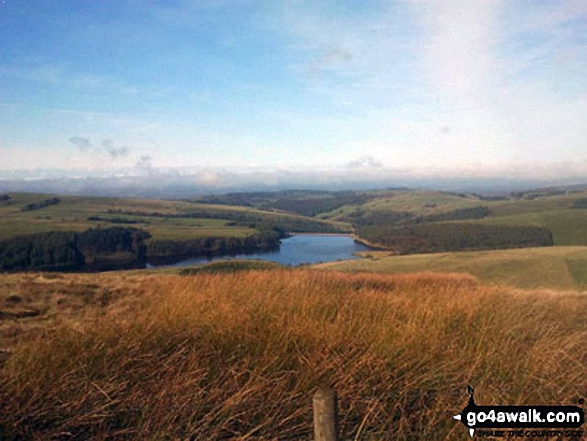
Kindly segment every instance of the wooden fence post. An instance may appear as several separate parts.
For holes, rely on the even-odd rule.
[[[316,441],[338,441],[338,416],[336,391],[332,389],[319,388],[313,396],[314,439]]]

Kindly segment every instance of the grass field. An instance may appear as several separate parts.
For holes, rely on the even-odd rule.
[[[475,196],[470,195],[460,196],[456,194],[433,191],[382,191],[378,192],[372,192],[378,196],[367,203],[358,206],[354,205],[347,205],[327,213],[323,213],[319,215],[320,218],[329,219],[335,219],[344,218],[354,211],[358,209],[366,213],[395,211],[396,212],[407,212],[417,215],[428,215],[456,209],[481,205],[480,200]]]
[[[565,209],[558,210],[528,213],[493,216],[478,220],[467,221],[467,222],[497,225],[525,225],[546,227],[552,232],[554,245],[587,245],[587,209]]]
[[[0,275],[4,343],[8,345],[0,373],[0,433],[3,439],[59,439],[65,436],[81,439],[311,439],[311,396],[317,385],[331,385],[339,391],[341,439],[415,440],[428,439],[469,439],[463,426],[450,418],[467,404],[466,384],[475,385],[478,404],[572,404],[587,390],[587,321],[587,295],[574,293],[532,292],[479,286],[471,276],[419,274],[412,275],[347,274],[318,270],[276,270],[182,276],[168,274],[106,273],[95,275]],[[14,310],[38,310],[38,316],[16,318]]]
[[[384,231],[385,224],[393,222],[392,217],[378,219],[372,215],[379,213],[403,213],[413,217],[409,220],[398,215],[399,223],[407,223],[430,222],[432,216],[470,208],[487,209],[488,216],[480,219],[468,219],[437,222],[440,224],[456,222],[501,226],[532,227],[542,227],[551,231],[554,245],[570,245],[587,246],[587,208],[573,208],[574,202],[587,196],[587,191],[570,191],[546,189],[527,192],[523,194],[511,195],[503,200],[487,200],[473,194],[458,194],[446,192],[413,190],[374,192],[377,196],[360,206],[345,206],[328,213],[321,213],[320,218],[343,219],[359,224],[359,235],[361,221],[365,220],[379,226],[379,231]],[[382,236],[378,242],[385,243],[386,237]]]
[[[574,200],[587,196],[587,192],[582,192],[578,193],[571,193],[530,200],[525,199],[501,202],[491,202],[492,216],[507,216],[519,214],[536,213],[548,211],[553,211],[571,208]]]
[[[535,289],[544,288],[560,290],[587,290],[587,247],[558,247],[525,248],[521,249],[424,254],[394,256],[387,252],[374,252],[362,253],[367,259],[319,264],[318,268],[340,271],[362,271],[393,274],[427,271],[438,273],[465,273],[476,276],[482,283]]]
[[[472,196],[459,196],[455,194],[432,191],[416,191],[412,192],[394,192],[392,198],[380,198],[367,203],[363,207],[368,211],[385,211],[389,210],[394,211],[409,212],[418,215],[423,215],[453,210],[457,208],[461,208],[480,205],[479,198]]]
[[[302,216],[276,212],[270,212],[244,207],[202,204],[183,201],[143,200],[114,198],[59,196],[60,202],[37,210],[22,212],[21,208],[30,203],[36,203],[54,197],[50,195],[20,194],[11,194],[12,199],[7,202],[0,202],[0,239],[8,238],[20,235],[33,234],[52,231],[83,231],[91,228],[121,225],[110,223],[111,218],[137,222],[123,225],[144,229],[152,234],[153,240],[166,239],[178,240],[212,236],[231,237],[243,237],[256,233],[255,229],[244,226],[237,226],[228,220],[203,218],[177,218],[170,215],[183,215],[198,210],[218,214],[240,212],[255,215],[272,220],[301,220],[308,219]],[[126,212],[138,212],[140,216],[124,214]],[[88,220],[89,217],[98,217],[99,221]],[[147,216],[151,213],[158,213],[160,216]],[[340,223],[332,225],[345,226]],[[163,217],[166,213],[171,217]]]
[[[111,210],[155,212],[174,214],[188,209],[189,204],[180,202],[122,199],[109,198],[69,197],[60,197],[61,202],[41,209],[22,213],[21,207],[32,202],[37,202],[51,197],[46,195],[17,194],[12,196],[11,204],[0,205],[0,239],[26,234],[32,234],[51,231],[82,231],[99,225],[103,227],[113,225],[106,221],[89,221],[87,217],[98,216],[103,219],[114,218],[120,218],[136,221],[140,223],[129,225],[149,231],[154,238],[187,237],[199,237],[216,234],[218,235],[239,236],[245,235],[253,230],[240,227],[225,227],[226,221],[206,219],[171,219],[148,217],[138,217],[117,215],[107,212]]]
[[[318,217],[336,219],[347,215],[357,209],[362,209],[365,213],[394,211],[411,213],[416,216],[436,214],[469,207],[486,206],[490,208],[492,217],[500,217],[563,210],[570,209],[576,199],[587,197],[587,191],[550,195],[533,199],[517,199],[511,198],[507,200],[484,200],[473,194],[459,194],[447,192],[419,190],[404,190],[402,191],[386,191],[372,192],[378,196],[370,201],[359,206],[345,206],[328,213],[322,213]]]
[[[117,218],[138,222],[134,225],[152,233],[154,239],[195,238],[214,235],[219,236],[246,236],[253,231],[249,228],[235,225],[223,219],[169,218],[147,216],[150,213],[180,215],[199,210],[211,211],[218,214],[239,212],[253,214],[272,219],[307,220],[304,216],[273,210],[269,212],[248,207],[196,203],[185,201],[148,200],[134,199],[60,196],[61,202],[38,210],[21,212],[23,206],[52,197],[48,195],[22,194],[12,194],[12,200],[0,203],[0,239],[20,235],[51,231],[77,230],[82,231],[91,227],[110,225],[108,218]],[[410,213],[415,216],[436,214],[466,207],[487,206],[492,211],[489,217],[471,222],[511,225],[531,225],[547,227],[552,231],[556,245],[587,245],[587,209],[571,209],[574,200],[586,196],[587,192],[571,193],[538,198],[501,201],[484,201],[475,196],[433,191],[407,191],[380,191],[368,192],[374,198],[362,205],[348,205],[328,213],[323,213],[316,217],[327,220],[337,227],[348,229],[348,225],[336,221],[359,209],[364,214],[390,211]],[[117,211],[143,213],[139,216],[117,213]],[[103,221],[88,221],[91,216],[99,217]]]

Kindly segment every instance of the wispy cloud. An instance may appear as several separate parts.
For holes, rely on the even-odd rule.
[[[139,172],[148,174],[149,175],[153,173],[152,156],[148,155],[142,155],[137,162],[136,161],[135,167]]]
[[[127,156],[132,150],[126,145],[121,146],[116,144],[113,139],[106,139],[101,141],[99,147],[92,142],[90,138],[78,136],[69,137],[69,141],[77,147],[81,153],[87,153],[99,154],[107,153],[112,159],[116,159]]]
[[[16,65],[12,64],[8,65],[0,65],[0,75],[39,83],[50,84],[59,84],[63,79],[63,69],[60,67],[52,64],[26,63],[30,65]]]
[[[303,1],[285,2],[273,25],[291,38],[290,49],[298,62],[290,67],[301,74],[300,80],[308,82],[308,90],[330,98],[336,103],[362,108],[369,107],[394,107],[400,97],[404,100],[417,85],[418,80],[413,57],[415,47],[414,34],[418,31],[413,26],[409,9],[402,2],[390,3],[386,6],[368,6],[343,13],[333,12],[331,4]],[[394,95],[395,100],[386,101]]]
[[[98,170],[91,176],[80,176],[78,171],[70,170],[65,173],[58,170],[42,169],[27,173],[20,171],[0,175],[0,191],[60,192],[73,194],[145,196],[152,197],[187,197],[195,194],[240,191],[276,190],[292,188],[319,189],[363,189],[405,186],[468,191],[528,189],[543,186],[584,184],[587,176],[587,162],[576,163],[560,162],[545,167],[533,168],[524,163],[512,164],[490,170],[482,165],[465,167],[452,171],[430,168],[421,172],[412,169],[383,167],[333,168],[302,170],[255,168],[234,170],[221,168],[153,168],[150,157],[142,157],[134,168],[118,169],[115,174],[106,170]]]
[[[103,91],[117,93],[125,95],[136,95],[142,92],[137,86],[111,78],[107,75],[88,72],[76,72],[70,67],[65,64],[58,64],[45,61],[41,57],[36,57],[32,59],[14,60],[10,64],[0,65],[0,78],[2,76],[46,85],[57,86],[79,91]]]
[[[101,145],[112,158],[115,159],[126,156],[130,153],[130,149],[126,146],[115,146],[113,139],[107,139],[102,141]]]
[[[71,143],[78,147],[80,151],[84,152],[88,151],[93,148],[93,143],[87,138],[76,136],[74,136],[69,139]]]
[[[336,46],[328,50],[325,50],[322,55],[318,56],[316,60],[309,66],[309,72],[315,75],[319,75],[322,71],[336,69],[343,66],[346,63],[352,60],[353,54],[338,46]]]

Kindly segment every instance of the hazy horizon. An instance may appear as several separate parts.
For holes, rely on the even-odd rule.
[[[412,176],[409,171],[381,169],[374,174],[353,170],[265,170],[253,169],[245,170],[207,169],[197,170],[172,168],[168,169],[153,169],[144,174],[127,174],[80,176],[78,171],[71,171],[71,175],[65,177],[63,170],[48,170],[34,178],[15,173],[9,178],[0,179],[0,193],[21,192],[89,196],[110,196],[176,199],[205,195],[241,192],[264,192],[294,190],[320,190],[325,191],[405,189],[412,190],[432,190],[497,195],[546,188],[587,189],[587,180],[581,176],[569,176],[565,178],[521,177],[514,174],[506,176],[468,176],[434,175]]]
[[[61,0],[53,2],[3,0],[0,4],[0,121],[0,188],[29,188],[34,180],[66,186],[85,179],[112,186],[185,186],[203,192],[264,188],[361,188],[400,185],[450,187],[493,187],[501,182],[518,186],[578,184],[587,180],[587,3],[574,1],[489,0],[478,2],[415,0],[340,2],[220,0],[135,0],[88,2]]]

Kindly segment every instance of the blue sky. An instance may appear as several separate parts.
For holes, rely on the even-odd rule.
[[[0,178],[20,171],[33,177],[49,169],[79,176],[144,173],[159,170],[193,174],[205,170],[210,183],[220,178],[217,170],[326,170],[377,176],[387,175],[496,177],[507,176],[550,177],[587,174],[587,1],[578,0],[401,0],[393,1],[105,0],[0,0]]]

